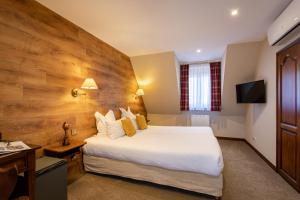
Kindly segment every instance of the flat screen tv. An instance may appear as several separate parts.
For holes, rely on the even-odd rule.
[[[258,81],[251,82],[247,83],[239,84],[236,85],[236,89],[237,103],[265,103],[266,101],[266,96],[264,80],[260,80]]]

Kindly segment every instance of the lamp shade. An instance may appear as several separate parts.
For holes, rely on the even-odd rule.
[[[136,95],[139,96],[143,96],[144,94],[144,93],[143,89],[139,89],[136,91]]]
[[[98,89],[98,87],[96,83],[93,78],[86,78],[81,87],[83,89]]]

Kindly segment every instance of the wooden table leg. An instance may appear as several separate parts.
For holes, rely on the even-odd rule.
[[[35,151],[32,151],[27,154],[28,159],[27,159],[28,161],[27,166],[28,164],[28,168],[26,172],[24,172],[25,180],[27,185],[27,189],[29,197],[30,200],[34,200],[35,198],[36,179],[35,164],[36,160],[35,155]]]

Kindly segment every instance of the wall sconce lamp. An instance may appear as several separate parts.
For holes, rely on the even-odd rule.
[[[144,93],[143,89],[140,88],[136,91],[135,98],[139,98],[137,97],[142,96],[144,95]]]
[[[93,78],[86,78],[83,83],[81,87],[81,89],[91,90],[95,90],[99,88],[98,87],[96,83]],[[80,89],[76,88],[73,88],[71,92],[71,93],[73,97],[77,97],[81,95],[86,95],[86,93],[80,93]]]

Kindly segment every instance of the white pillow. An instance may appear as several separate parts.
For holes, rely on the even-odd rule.
[[[122,114],[121,115],[122,118],[127,118],[127,117],[131,120],[133,125],[136,130],[138,130],[138,126],[136,121],[136,117],[131,111],[129,106],[128,105],[127,111],[123,108],[119,108]]]
[[[96,120],[96,124],[98,132],[98,134],[102,135],[106,135],[107,133],[107,129],[106,131],[107,127],[106,122],[109,121],[116,121],[114,114],[112,110],[109,110],[104,117],[101,113],[97,112],[95,114]]]
[[[101,113],[97,112],[95,114],[96,122],[96,126],[98,131],[98,135],[99,134],[101,135],[106,134],[106,124],[102,123],[103,120],[105,120],[105,115],[104,117]]]
[[[135,129],[138,130],[138,125],[136,119],[136,115],[132,113],[129,106],[128,105],[127,113],[127,117],[129,117],[130,118]]]
[[[128,117],[136,119],[136,117],[131,111],[130,107],[128,106],[127,112],[128,116]]]
[[[121,112],[121,116],[122,118],[125,117],[126,119],[127,115],[127,111],[123,108],[119,108]]]
[[[107,134],[111,139],[116,139],[125,135],[125,133],[122,127],[122,123],[120,118],[119,120],[113,121],[109,120],[106,122]]]
[[[129,106],[126,111],[124,108],[119,108],[121,112],[121,116],[124,117],[134,118],[135,120],[136,117],[131,111]]]
[[[109,119],[107,120],[115,121],[116,119],[113,111],[111,110],[109,110],[105,116],[105,118]]]

